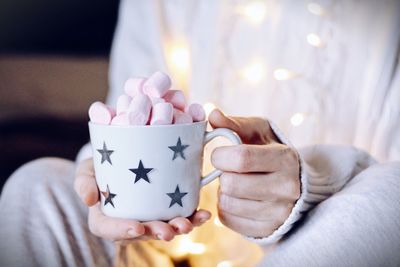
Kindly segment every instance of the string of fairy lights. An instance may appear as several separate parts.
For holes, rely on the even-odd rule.
[[[171,72],[176,77],[187,77],[191,64],[191,57],[189,47],[184,40],[177,40],[169,45],[166,51],[168,64]],[[250,25],[258,26],[268,17],[268,7],[266,1],[255,0],[245,4],[238,5],[234,10],[238,15],[243,17]],[[266,72],[266,65],[261,61],[252,62],[248,65],[243,67],[240,72],[242,79],[253,85],[257,85],[265,78]],[[192,241],[190,234],[182,237],[178,246],[177,250],[181,255],[194,254],[202,254],[206,252],[207,248],[205,244]],[[280,67],[273,70],[271,74],[273,79],[283,82],[295,78],[298,74],[286,68]],[[324,42],[316,32],[310,32],[305,37],[305,42],[318,49],[324,47]],[[326,11],[319,3],[311,2],[304,7],[313,15],[321,17],[326,16]],[[307,114],[300,112],[295,112],[290,119],[290,123],[294,128],[302,124],[306,118]],[[228,267],[235,266],[235,261],[225,260],[218,263],[216,267]],[[208,116],[212,110],[216,107],[214,103],[210,102],[206,102],[203,106]],[[217,216],[213,222],[216,227],[223,227],[223,225],[219,220]]]

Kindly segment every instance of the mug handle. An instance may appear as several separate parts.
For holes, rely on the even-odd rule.
[[[229,129],[225,128],[218,128],[208,132],[206,132],[203,143],[203,147],[204,146],[209,142],[215,138],[219,136],[222,136],[228,138],[233,144],[237,145],[242,144],[242,142],[239,136],[233,131]],[[222,174],[222,170],[214,169],[208,174],[201,178],[201,188],[211,182]]]

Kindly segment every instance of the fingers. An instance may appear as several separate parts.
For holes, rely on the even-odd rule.
[[[201,210],[196,211],[189,219],[192,223],[195,226],[199,226],[203,224],[208,220],[211,218],[211,214],[209,211],[200,209]]]
[[[299,167],[297,153],[292,149],[287,146],[275,143],[268,145],[242,145],[219,147],[214,150],[211,156],[212,164],[218,169],[229,172],[247,173],[250,172],[272,172],[287,168],[293,168],[298,171]]]
[[[178,217],[171,220],[168,224],[174,229],[175,233],[180,234],[186,234],[193,230],[193,226],[191,222],[186,218],[182,217]]]
[[[201,225],[211,218],[211,214],[209,211],[200,209],[201,210],[196,211],[193,215],[188,218],[180,217],[172,219],[169,223],[173,228],[177,234],[186,234],[193,230],[193,228]]]
[[[208,119],[213,128],[227,128],[232,130],[236,132],[241,138],[243,143],[252,144],[265,144],[273,142],[278,142],[278,140],[273,132],[270,127],[268,121],[262,118],[254,117],[247,117],[249,118],[227,116],[218,109],[214,109],[209,115]]]
[[[211,215],[208,211],[202,210],[195,212],[190,219],[182,217],[175,218],[168,222],[156,221],[145,222],[141,223],[137,221],[133,220],[114,218],[106,216],[103,214],[100,208],[100,204],[99,203],[94,206],[89,208],[89,227],[91,232],[97,236],[113,241],[116,241],[122,244],[135,240],[144,240],[155,239],[169,241],[173,239],[178,234],[186,234],[193,230],[193,227],[201,224],[211,217]]]
[[[110,240],[115,241],[127,239],[131,239],[136,238],[145,234],[145,227],[140,223],[136,221],[124,219],[114,218],[106,216],[101,212],[99,202],[97,204],[89,208],[89,219],[88,217],[90,231],[97,236]]]
[[[241,130],[240,126],[237,121],[236,121],[232,118],[227,116],[218,109],[214,109],[210,114],[208,118],[208,119],[210,123],[213,128],[227,128],[232,130],[236,132],[240,135],[239,132],[241,132]]]
[[[138,239],[142,240],[151,239],[156,239],[168,241],[172,240],[176,234],[174,229],[175,227],[184,233],[190,232],[192,230],[192,226],[189,220],[185,218],[177,218],[171,221],[170,224],[160,221],[153,221],[140,223],[140,222],[133,220],[114,218],[106,216],[102,213],[98,204],[97,204],[89,209],[89,227],[92,233],[99,237],[114,241],[118,241]]]
[[[219,218],[222,223],[229,228],[243,235],[260,238],[268,236],[274,232],[283,222],[277,221],[259,221],[251,219],[240,217],[221,210],[219,210]]]
[[[175,218],[169,221],[168,224],[163,222],[158,221],[148,222],[144,222],[143,224],[146,228],[146,236],[150,236],[156,239],[160,239],[168,241],[173,239],[176,234],[186,234],[192,231],[194,227],[199,226],[206,222],[207,220],[211,218],[211,212],[204,210],[197,210],[192,216],[188,218],[180,217]]]
[[[243,174],[231,172],[224,172],[220,177],[220,193],[233,197],[258,201],[281,202],[295,202],[300,196],[300,183],[298,173],[289,173],[285,171],[270,173],[261,173]]]
[[[99,194],[95,178],[92,159],[88,159],[83,161],[79,164],[77,169],[75,178],[74,185],[75,190],[81,199],[86,205],[91,206],[98,202],[99,198]]]
[[[148,222],[144,222],[142,223],[145,228],[145,235],[153,238],[154,239],[169,241],[173,239],[175,236],[175,231],[173,227],[167,223],[160,221],[152,221]]]
[[[146,230],[145,234],[137,239],[143,240],[154,239],[159,239],[168,241],[173,239],[176,234],[187,234],[192,231],[194,227],[201,225],[211,218],[211,212],[204,210],[197,210],[193,215],[188,218],[180,217],[175,218],[168,222],[168,224],[159,221],[145,222],[143,224]]]
[[[283,223],[289,215],[291,211],[293,206],[293,202],[278,202],[258,201],[246,199],[235,198],[221,193],[219,196],[218,208],[220,212],[224,212],[240,217],[258,221],[265,221],[266,223],[270,223],[276,221]]]

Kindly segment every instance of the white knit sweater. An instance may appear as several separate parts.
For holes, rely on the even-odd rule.
[[[138,1],[122,0],[111,56],[109,103],[115,103],[118,95],[122,93],[123,83],[129,76],[147,76],[156,70],[163,70],[169,73],[190,96],[190,100],[202,103],[212,102],[229,114],[244,116],[249,115],[265,116],[274,121],[285,134],[274,127],[276,133],[283,143],[289,144],[288,139],[297,147],[309,146],[299,151],[301,158],[301,175],[302,193],[287,221],[269,237],[252,240],[260,244],[269,244],[278,240],[289,231],[302,214],[340,189],[356,174],[374,162],[367,153],[347,145],[355,146],[365,150],[381,161],[400,159],[400,72],[398,59],[400,39],[400,2],[393,0],[360,2],[353,0],[315,1],[322,10],[318,15],[309,5],[309,1],[266,1],[265,16],[258,25],[252,24],[243,11],[250,2],[242,1]],[[170,51],[175,47],[184,47],[189,54],[188,68],[180,73],[174,70]],[[310,45],[308,39],[312,32],[321,41],[319,45]],[[314,144],[340,144],[343,146],[327,146]]]
[[[268,237],[260,238],[246,238],[260,245],[269,245],[277,242],[287,233],[302,216],[306,212],[335,193],[341,190],[345,185],[348,182],[359,173],[376,162],[368,153],[349,146],[313,145],[299,150],[300,166],[301,194],[288,218],[281,226]],[[289,146],[293,147],[281,131],[277,128],[275,124],[270,122],[271,127],[281,142]]]

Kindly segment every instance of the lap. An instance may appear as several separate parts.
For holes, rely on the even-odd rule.
[[[0,257],[2,263],[6,263],[10,266],[98,266],[108,266],[112,263],[113,244],[93,236],[90,232],[87,225],[87,209],[78,198],[73,189],[75,166],[74,162],[56,158],[43,158],[31,162],[18,169],[9,179],[5,185],[0,200],[1,207],[0,212],[0,240],[8,240],[0,243]]]
[[[279,243],[274,251],[263,260],[262,266],[397,266],[400,261],[400,233],[397,229],[400,229],[400,163],[376,164],[368,168],[353,178],[342,190],[321,203],[308,213],[300,224],[286,239]]]

